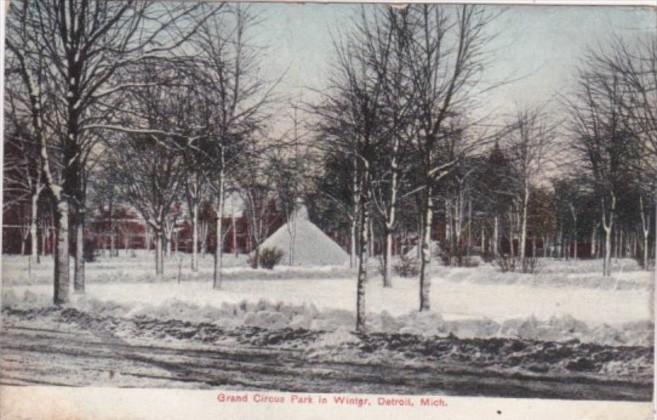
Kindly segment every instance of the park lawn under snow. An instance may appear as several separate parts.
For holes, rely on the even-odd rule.
[[[474,268],[433,267],[431,298],[432,309],[446,320],[489,319],[499,323],[512,319],[533,317],[540,320],[567,315],[591,325],[619,325],[629,322],[653,320],[651,273],[639,270],[633,260],[620,260],[615,265],[616,270],[611,279],[602,278],[598,273],[600,261],[565,261],[545,260],[538,274],[502,273],[489,264]],[[212,258],[202,257],[199,273],[189,271],[189,256],[168,258],[165,281],[154,281],[152,257],[143,253],[135,257],[103,258],[87,265],[86,297],[75,296],[77,300],[97,300],[140,308],[167,305],[174,301],[218,307],[225,303],[256,302],[261,300],[294,305],[312,305],[320,310],[341,310],[353,312],[355,307],[355,274],[346,267],[278,267],[274,270],[254,270],[246,267],[245,256],[225,256],[225,279],[221,290],[213,290],[211,284]],[[50,281],[52,266],[50,257],[32,269],[32,279],[27,278],[27,258],[3,256],[3,295],[21,300],[27,291],[31,300],[47,303],[53,293]],[[416,278],[393,278],[393,288],[383,288],[377,270],[372,266],[372,274],[367,288],[366,307],[368,312],[398,316],[414,311],[418,305],[418,282]]]

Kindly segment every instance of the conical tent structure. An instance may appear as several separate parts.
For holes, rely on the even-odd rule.
[[[303,204],[298,204],[297,209],[289,220],[260,245],[260,249],[269,248],[276,248],[282,251],[284,255],[280,265],[306,266],[337,265],[346,265],[349,261],[349,256],[340,246],[309,220],[307,209]]]

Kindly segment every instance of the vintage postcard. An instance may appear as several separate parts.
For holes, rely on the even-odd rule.
[[[5,418],[354,418],[645,419],[653,417],[657,211],[657,7],[638,6],[583,6],[419,3],[401,4],[307,4],[124,0],[13,0],[4,6],[3,156],[0,360],[0,417]]]

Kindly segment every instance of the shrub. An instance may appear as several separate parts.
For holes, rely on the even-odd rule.
[[[273,269],[275,265],[279,263],[283,257],[283,252],[277,248],[273,247],[274,248],[264,248],[260,250],[259,255],[259,265],[267,269]]]
[[[526,257],[522,265],[523,265],[522,270],[525,273],[531,273],[533,274],[537,272],[539,267],[538,261],[538,257]]]
[[[512,257],[508,254],[504,254],[497,257],[495,261],[496,265],[499,267],[502,272],[514,272],[516,269],[516,259]]]
[[[413,277],[419,275],[419,263],[416,258],[411,257],[407,257],[402,255],[399,263],[394,265],[393,269],[396,274],[402,277]]]
[[[539,268],[539,261],[537,257],[525,257],[524,261],[519,258],[514,258],[507,254],[505,254],[500,256],[495,260],[495,264],[499,267],[502,272],[513,272],[519,270],[524,273],[529,273],[533,274],[537,272]]]
[[[480,257],[476,256],[466,256],[465,258],[464,256],[461,266],[464,267],[470,267],[468,268],[478,267],[480,264]]]
[[[248,266],[255,269],[257,266],[255,256],[254,254],[250,255],[249,254],[247,261]]]

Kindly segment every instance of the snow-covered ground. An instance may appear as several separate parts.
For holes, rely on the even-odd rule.
[[[438,267],[432,268],[431,307],[443,321],[466,322],[477,321],[501,324],[517,319],[544,322],[557,319],[576,319],[593,328],[604,324],[620,330],[627,323],[653,321],[652,296],[653,290],[651,273],[641,270],[633,260],[620,260],[615,263],[613,277],[604,279],[599,273],[601,261],[566,261],[544,260],[539,274],[502,273],[490,264],[474,268]],[[308,305],[320,311],[342,311],[345,324],[351,325],[350,316],[355,310],[355,273],[347,267],[278,267],[274,270],[254,270],[246,266],[246,257],[225,256],[225,279],[221,290],[213,290],[211,285],[212,259],[204,256],[198,273],[190,272],[188,255],[167,259],[165,281],[155,281],[152,257],[145,255],[103,258],[87,265],[86,296],[75,296],[78,307],[96,301],[122,305],[132,314],[154,314],[177,316],[166,312],[168,308],[184,307],[188,317],[195,307],[218,308],[225,304],[255,303],[262,300],[287,305]],[[52,294],[51,276],[52,264],[49,258],[28,273],[26,257],[3,256],[3,305],[29,301],[33,304],[48,304]],[[393,278],[393,288],[383,288],[380,276],[373,264],[366,299],[367,311],[373,314],[385,313],[394,317],[406,316],[418,307],[418,282],[416,278]]]

